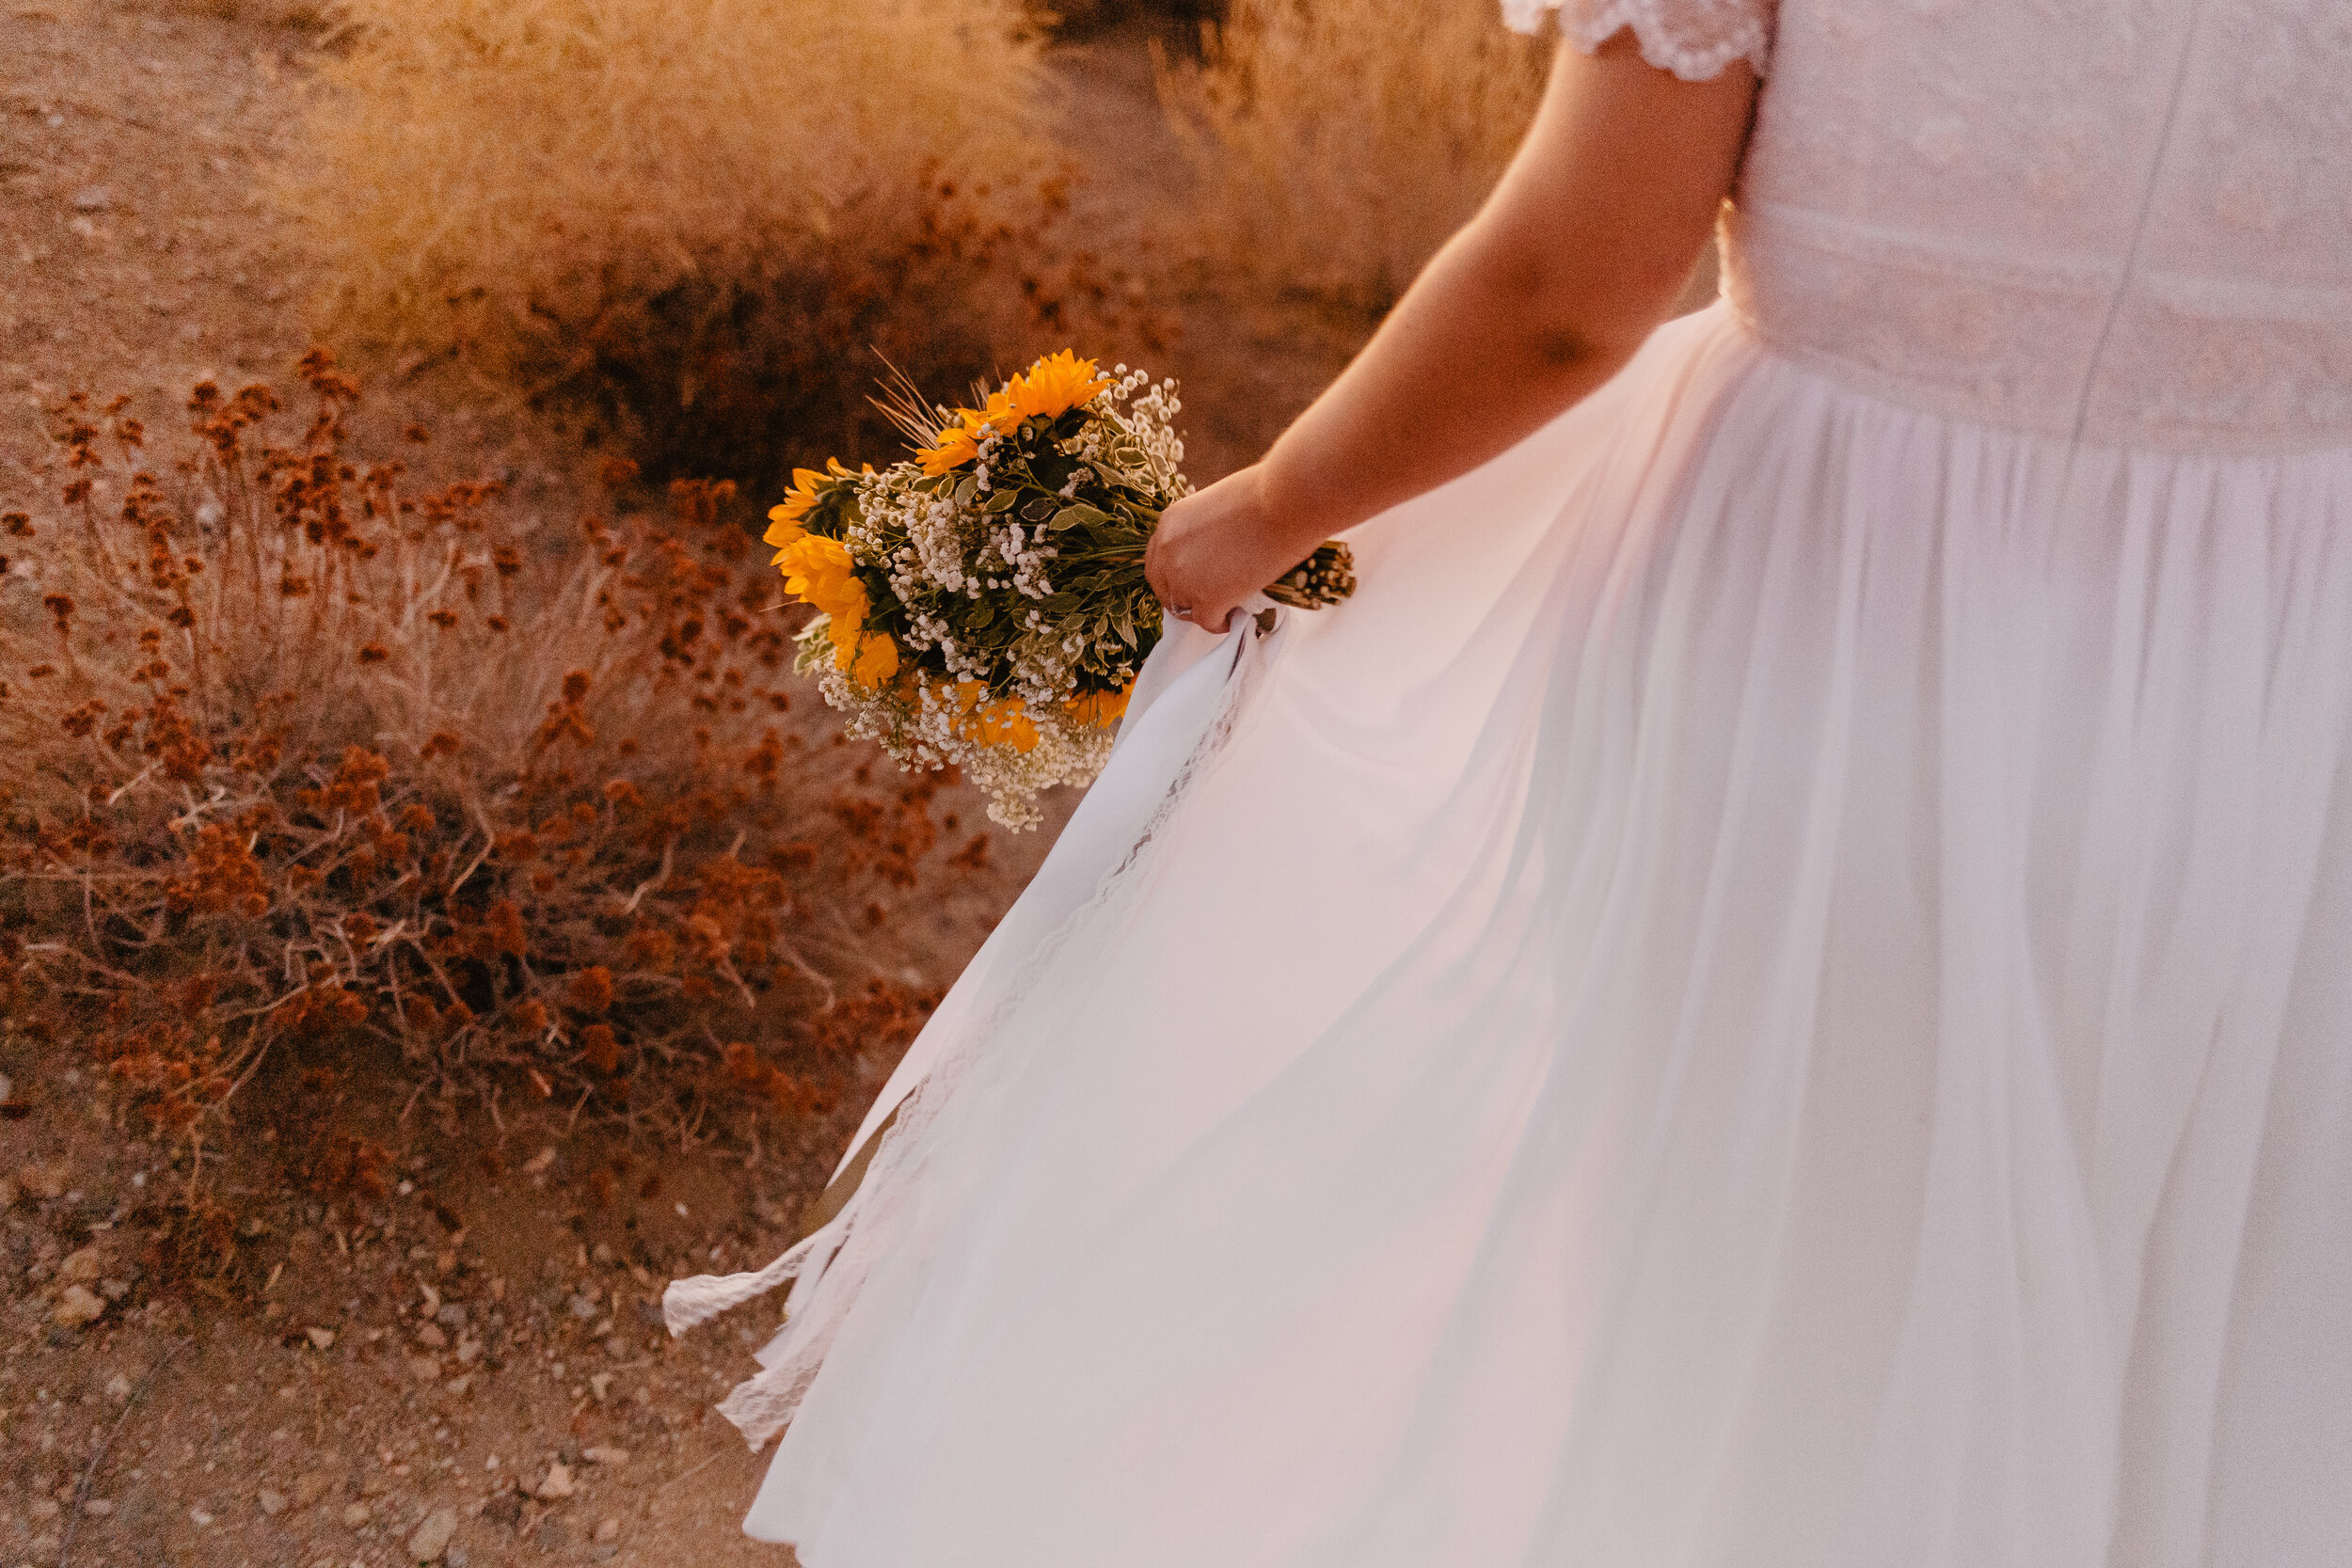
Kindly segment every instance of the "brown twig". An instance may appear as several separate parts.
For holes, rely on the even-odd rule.
[[[190,1341],[183,1338],[174,1341],[151,1366],[126,1401],[122,1410],[85,1468],[75,1489],[59,1550],[58,1568],[67,1568],[85,1503],[96,1472],[132,1412],[161,1371]]]

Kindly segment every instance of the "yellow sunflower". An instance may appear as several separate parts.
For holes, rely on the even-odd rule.
[[[831,617],[837,639],[845,626],[851,634],[862,625],[867,610],[866,590],[854,575],[850,553],[840,541],[804,533],[779,550],[774,562],[786,578],[786,590]]]
[[[894,678],[899,667],[899,651],[894,638],[878,632],[858,638],[854,653],[835,639],[835,666],[848,672],[858,684],[870,689],[877,689]]]
[[[770,510],[770,525],[764,536],[764,542],[778,548],[775,563],[782,564],[782,551],[805,536],[799,520],[816,501],[825,476],[814,470],[802,468],[794,470],[792,486],[783,501]]]
[[[792,486],[782,502],[769,511],[770,525],[763,541],[780,550],[773,562],[782,564],[781,551],[804,535],[799,521],[817,501],[828,481],[857,477],[835,458],[828,458],[825,474],[803,468],[794,469]],[[871,464],[864,465],[862,472],[869,477],[874,472]]]
[[[977,455],[977,429],[976,420],[960,418],[958,422],[940,429],[931,447],[918,450],[916,456],[925,474],[931,477],[943,474],[972,461]],[[961,411],[967,417],[971,410]]]
[[[866,590],[855,576],[850,552],[839,541],[805,533],[778,551],[776,561],[786,578],[785,589],[827,615],[826,633],[834,649],[835,665],[864,687],[878,688],[897,675],[900,653],[894,639],[883,633],[866,634],[863,630],[869,607]]]
[[[1097,727],[1107,727],[1124,715],[1134,689],[1131,682],[1130,687],[1116,693],[1099,692],[1083,694],[1070,700],[1064,706],[1074,722]]]
[[[958,728],[966,736],[984,745],[1009,744],[1014,751],[1025,753],[1034,749],[1041,739],[1039,732],[1017,700],[1009,698],[983,705],[979,701],[988,689],[977,681],[959,681],[954,693],[960,719]]]
[[[991,429],[1004,432],[1019,420],[1004,389],[992,393],[982,409],[961,408],[956,410],[954,421],[939,430],[930,448],[918,450],[917,456],[926,474],[936,477],[977,458],[978,440]]]
[[[980,436],[990,428],[1006,431],[1025,418],[1040,415],[1054,417],[1083,404],[1112,385],[1112,378],[1100,374],[1097,360],[1076,358],[1073,351],[1067,350],[1041,358],[989,397],[983,409],[959,408],[954,420],[938,431],[931,446],[916,451],[924,472],[930,477],[946,473],[976,459]]]
[[[1003,394],[1017,420],[1041,415],[1051,417],[1079,405],[1112,385],[1111,378],[1099,374],[1096,360],[1076,358],[1073,351],[1065,349],[1057,355],[1040,358],[1024,374],[1013,377]]]

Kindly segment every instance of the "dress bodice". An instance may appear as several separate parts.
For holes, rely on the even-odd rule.
[[[1652,63],[1695,78],[1744,56],[1769,73],[1742,175],[1725,223],[1724,288],[1732,306],[1767,342],[1829,374],[1957,417],[2122,446],[2194,451],[2277,451],[2352,443],[2352,8],[2338,0],[1564,0],[1562,27],[1589,46],[1630,25]],[[1513,0],[1514,21],[1531,22],[1545,6]]]

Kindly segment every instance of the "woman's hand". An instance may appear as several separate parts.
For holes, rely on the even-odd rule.
[[[1153,532],[1147,549],[1146,571],[1152,588],[1169,614],[1214,632],[1223,632],[1233,609],[1300,562],[1320,538],[1300,548],[1286,537],[1291,531],[1268,504],[1263,467],[1252,465],[1168,507]]]

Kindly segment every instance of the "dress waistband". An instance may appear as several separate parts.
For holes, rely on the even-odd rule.
[[[2116,446],[2213,452],[2292,451],[2352,444],[2352,290],[2304,288],[2141,270],[2127,279],[2123,257],[2040,255],[2027,261],[1987,248],[1884,230],[1786,206],[1749,202],[1726,214],[1724,237],[1724,293],[1734,309],[1765,342],[1832,377],[1960,418]]]

